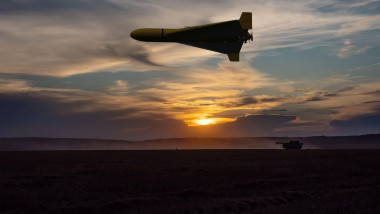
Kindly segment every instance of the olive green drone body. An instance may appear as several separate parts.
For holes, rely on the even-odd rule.
[[[149,28],[137,29],[130,33],[131,37],[137,40],[147,42],[173,42],[222,53],[228,55],[230,61],[239,61],[239,55],[242,45],[249,40],[253,40],[252,35],[247,31],[252,28],[252,13],[248,12],[243,12],[239,20],[235,20],[223,22],[176,29],[154,28]]]

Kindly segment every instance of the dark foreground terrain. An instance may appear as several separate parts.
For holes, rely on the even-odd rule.
[[[326,136],[304,137],[250,137],[228,138],[180,138],[156,139],[139,141],[96,139],[64,138],[35,138],[31,137],[27,138],[0,138],[0,151],[25,151],[58,150],[170,150],[178,148],[181,149],[190,149],[194,150],[203,149],[281,149],[281,145],[276,145],[276,142],[287,142],[291,140],[299,141],[303,143],[303,148],[308,149],[380,149],[380,134],[367,134],[369,135],[351,136]]]
[[[0,213],[380,213],[380,150],[245,150],[174,150],[170,151],[52,151],[30,152],[0,152]]]

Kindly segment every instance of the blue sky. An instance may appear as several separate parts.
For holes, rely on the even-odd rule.
[[[309,1],[238,1],[216,0],[211,1],[89,0],[4,0],[0,2],[0,137],[78,137],[89,138],[140,139],[207,136],[214,137],[278,136],[341,135],[380,133],[380,1],[374,0],[350,1],[313,0]],[[149,27],[156,28],[176,28],[238,19],[242,11],[253,12],[253,31],[254,41],[243,46],[239,62],[229,62],[225,55],[173,43],[145,43],[133,40],[129,35],[133,29]],[[202,120],[211,123],[201,127]]]

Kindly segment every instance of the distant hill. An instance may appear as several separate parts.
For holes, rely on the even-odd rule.
[[[352,136],[324,136],[302,137],[262,137],[228,138],[181,138],[159,139],[140,141],[114,140],[100,139],[55,138],[0,138],[0,151],[16,151],[39,150],[148,150],[171,149],[282,149],[280,145],[275,145],[275,142],[280,141],[298,140],[304,143],[304,149],[380,149],[380,134],[368,134],[370,135]]]

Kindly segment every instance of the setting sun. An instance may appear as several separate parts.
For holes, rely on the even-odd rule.
[[[194,122],[199,125],[207,125],[215,123],[215,120],[211,119],[198,119],[200,120],[195,120]]]
[[[230,122],[235,121],[235,118],[206,118],[202,116],[203,117],[197,117],[202,119],[191,119],[184,122],[186,122],[188,126],[200,126],[213,125],[221,123]]]

